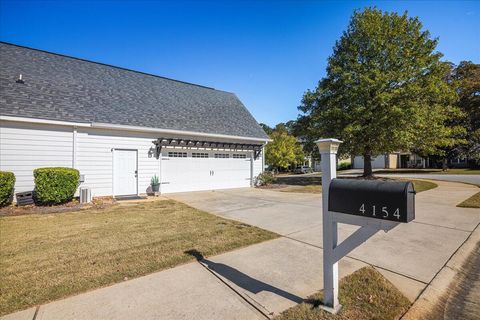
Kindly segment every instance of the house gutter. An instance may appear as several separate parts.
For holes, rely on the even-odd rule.
[[[21,122],[28,123],[47,124],[64,126],[85,127],[90,127],[92,126],[88,123],[82,123],[70,122],[53,120],[49,120],[34,118],[17,117],[11,116],[0,116],[0,121],[4,121]]]
[[[175,135],[188,135],[212,138],[217,138],[241,140],[260,142],[266,143],[273,140],[266,138],[256,138],[240,136],[220,134],[206,133],[191,131],[184,131],[180,130],[152,128],[135,126],[121,125],[94,122],[90,123],[83,123],[49,120],[35,118],[31,118],[7,116],[0,116],[0,121],[7,121],[20,122],[44,124],[48,124],[64,126],[82,127],[86,127],[102,129],[107,129],[125,131],[146,132]]]

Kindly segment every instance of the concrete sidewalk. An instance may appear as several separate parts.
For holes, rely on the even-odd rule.
[[[266,319],[277,315],[284,310],[295,305],[311,294],[322,289],[322,249],[284,237],[234,251],[181,266],[50,303],[6,316],[2,320],[34,320],[147,319]],[[340,261],[340,277],[345,276],[368,264],[355,259],[345,258]],[[396,275],[380,269],[392,282],[402,285],[403,290],[407,292],[412,289],[416,292],[420,289],[415,281],[408,279],[401,279]]]
[[[231,252],[181,266],[53,302],[39,307],[2,317],[2,320],[19,320],[130,319],[265,319],[273,316],[290,307],[295,305],[314,292],[322,289],[322,249],[283,237],[278,239],[269,241]],[[341,277],[347,275],[367,264],[348,258],[340,262]]]
[[[274,316],[322,288],[322,258],[321,197],[317,194],[298,194],[252,189],[176,194],[171,197],[212,213],[251,224],[280,233],[283,237],[195,262],[54,302],[2,318],[3,319],[52,319],[264,319]],[[478,191],[476,187],[457,183],[439,182],[438,188],[418,194],[415,222],[402,225],[387,233],[380,232],[340,261],[340,275],[344,276],[368,264],[374,265],[413,302],[480,222],[480,209],[456,208],[456,204]],[[356,229],[352,226],[340,225],[340,240],[346,237]]]

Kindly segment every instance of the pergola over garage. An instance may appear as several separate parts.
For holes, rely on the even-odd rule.
[[[160,193],[182,192],[187,191],[250,187],[253,182],[254,161],[260,156],[263,146],[259,144],[241,143],[232,143],[213,141],[176,138],[159,138],[153,141],[155,145],[155,156],[161,160]]]

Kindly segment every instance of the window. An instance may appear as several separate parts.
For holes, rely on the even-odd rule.
[[[209,154],[207,153],[200,153],[194,152],[193,154],[192,152],[192,157],[195,158],[209,158]]]
[[[187,157],[187,153],[185,152],[168,152],[168,157]]]
[[[233,154],[233,158],[236,159],[246,159],[246,154]]]
[[[217,153],[213,156],[216,158],[229,158],[229,154],[217,154]]]

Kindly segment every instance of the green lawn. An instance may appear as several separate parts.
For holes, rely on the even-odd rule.
[[[439,186],[435,183],[430,181],[420,180],[409,180],[413,182],[414,188],[417,193],[429,190],[437,187]]]
[[[0,217],[0,315],[121,281],[175,266],[194,259],[184,251],[195,249],[207,255],[213,255],[244,246],[275,238],[276,234],[242,223],[224,219],[195,209],[181,203],[170,200],[161,201],[116,205],[102,209],[92,209],[69,213]]]
[[[340,281],[339,296],[340,303],[342,307],[338,314],[333,315],[317,307],[321,304],[323,297],[322,292],[315,294],[304,302],[283,312],[274,320],[297,320],[301,319],[316,320],[353,319],[358,320],[377,319],[382,320],[399,319],[402,314],[408,310],[410,303],[394,286],[372,267],[365,267],[344,278]]]
[[[457,207],[474,208],[480,208],[480,192],[478,192],[471,197],[467,199],[461,203],[457,205]]]

